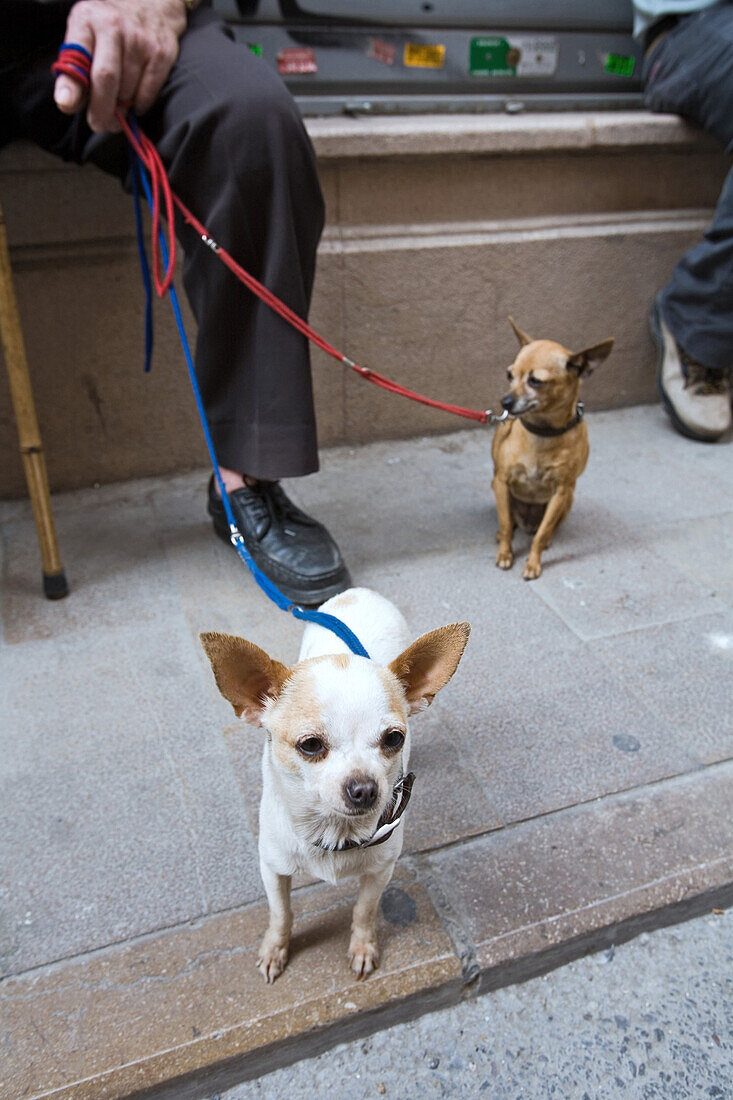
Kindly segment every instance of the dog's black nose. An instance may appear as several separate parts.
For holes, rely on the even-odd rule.
[[[501,401],[502,406],[506,411],[511,411],[514,403],[514,399],[512,395],[508,394],[503,397]]]
[[[364,812],[372,808],[377,800],[378,792],[378,785],[373,779],[366,777],[354,777],[345,784],[344,791],[347,802],[357,810]]]

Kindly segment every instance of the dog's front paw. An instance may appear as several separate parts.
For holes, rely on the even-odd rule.
[[[532,580],[536,579],[541,575],[542,569],[540,561],[529,558],[525,564],[523,571],[523,578],[526,580]]]
[[[512,566],[514,558],[511,548],[504,548],[500,546],[496,558],[496,564],[500,569],[507,570]]]
[[[268,932],[262,940],[256,966],[267,982],[271,984],[283,971],[287,963],[288,955],[288,943],[278,938],[271,937]]]
[[[348,952],[351,968],[359,979],[365,978],[379,966],[379,951],[376,941],[360,937],[352,936]]]

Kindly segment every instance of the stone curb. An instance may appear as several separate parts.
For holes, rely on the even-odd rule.
[[[304,887],[294,894],[296,924],[289,967],[276,983],[268,987],[256,969],[257,946],[266,925],[266,905],[260,904],[217,915],[6,979],[0,987],[7,1056],[3,1059],[0,1098],[43,1097],[71,1100],[126,1097],[154,1089],[172,1097],[200,1095],[201,1082],[256,1075],[280,1064],[287,1050],[292,1060],[336,1040],[330,1034],[346,1038],[358,1033],[365,1017],[373,1028],[415,1015],[413,1004],[441,1005],[455,1001],[461,989],[460,968],[444,930],[424,890],[406,868],[399,868],[390,888],[389,902],[380,932],[382,966],[367,982],[356,982],[345,957],[353,898],[329,886]]]
[[[373,1031],[497,986],[521,981],[588,952],[733,902],[733,838],[728,809],[733,789],[733,761],[528,821],[402,861],[383,907],[381,968],[366,982],[354,982],[345,960],[351,900],[342,890],[320,885],[295,891],[296,929],[290,966],[274,986],[267,987],[253,967],[266,913],[262,905],[222,914],[10,978],[1,987],[6,1043],[0,1097],[53,1097],[59,1100],[156,1096],[180,1099],[199,1097]]]

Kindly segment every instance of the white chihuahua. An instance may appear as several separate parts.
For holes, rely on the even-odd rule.
[[[425,709],[453,675],[469,638],[469,623],[442,626],[411,643],[405,618],[391,603],[373,591],[357,587],[327,601],[320,609],[339,617],[355,633],[370,654],[370,659],[353,655],[339,638],[319,625],[306,625],[298,663],[292,669],[269,657],[261,648],[239,637],[217,633],[200,635],[219,689],[238,715],[266,729],[259,839],[261,872],[270,908],[269,925],[260,948],[258,967],[268,982],[274,981],[286,966],[292,925],[290,893],[292,875],[300,871],[333,883],[351,875],[360,875],[360,889],[353,916],[349,955],[352,969],[361,979],[378,965],[376,921],[380,897],[390,880],[403,843],[402,819],[414,777],[407,774],[410,746],[408,716]]]

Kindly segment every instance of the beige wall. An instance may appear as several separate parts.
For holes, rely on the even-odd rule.
[[[328,211],[311,321],[349,356],[432,396],[481,408],[498,405],[515,343],[505,317],[511,312],[528,332],[576,346],[613,335],[617,342],[612,357],[584,389],[590,409],[654,400],[652,353],[646,326],[647,306],[682,250],[694,243],[707,223],[728,164],[717,148],[676,120],[639,114],[598,116],[574,115],[313,121],[309,125],[317,150]],[[57,489],[189,468],[207,461],[183,362],[166,303],[156,304],[156,358],[151,376],[142,376],[142,294],[134,244],[131,203],[117,185],[93,170],[70,168],[21,145],[0,154],[0,193],[9,232],[16,282],[52,485]],[[453,429],[464,423],[382,393],[316,351],[313,367],[322,445]],[[4,375],[0,380],[0,496],[24,492]]]

